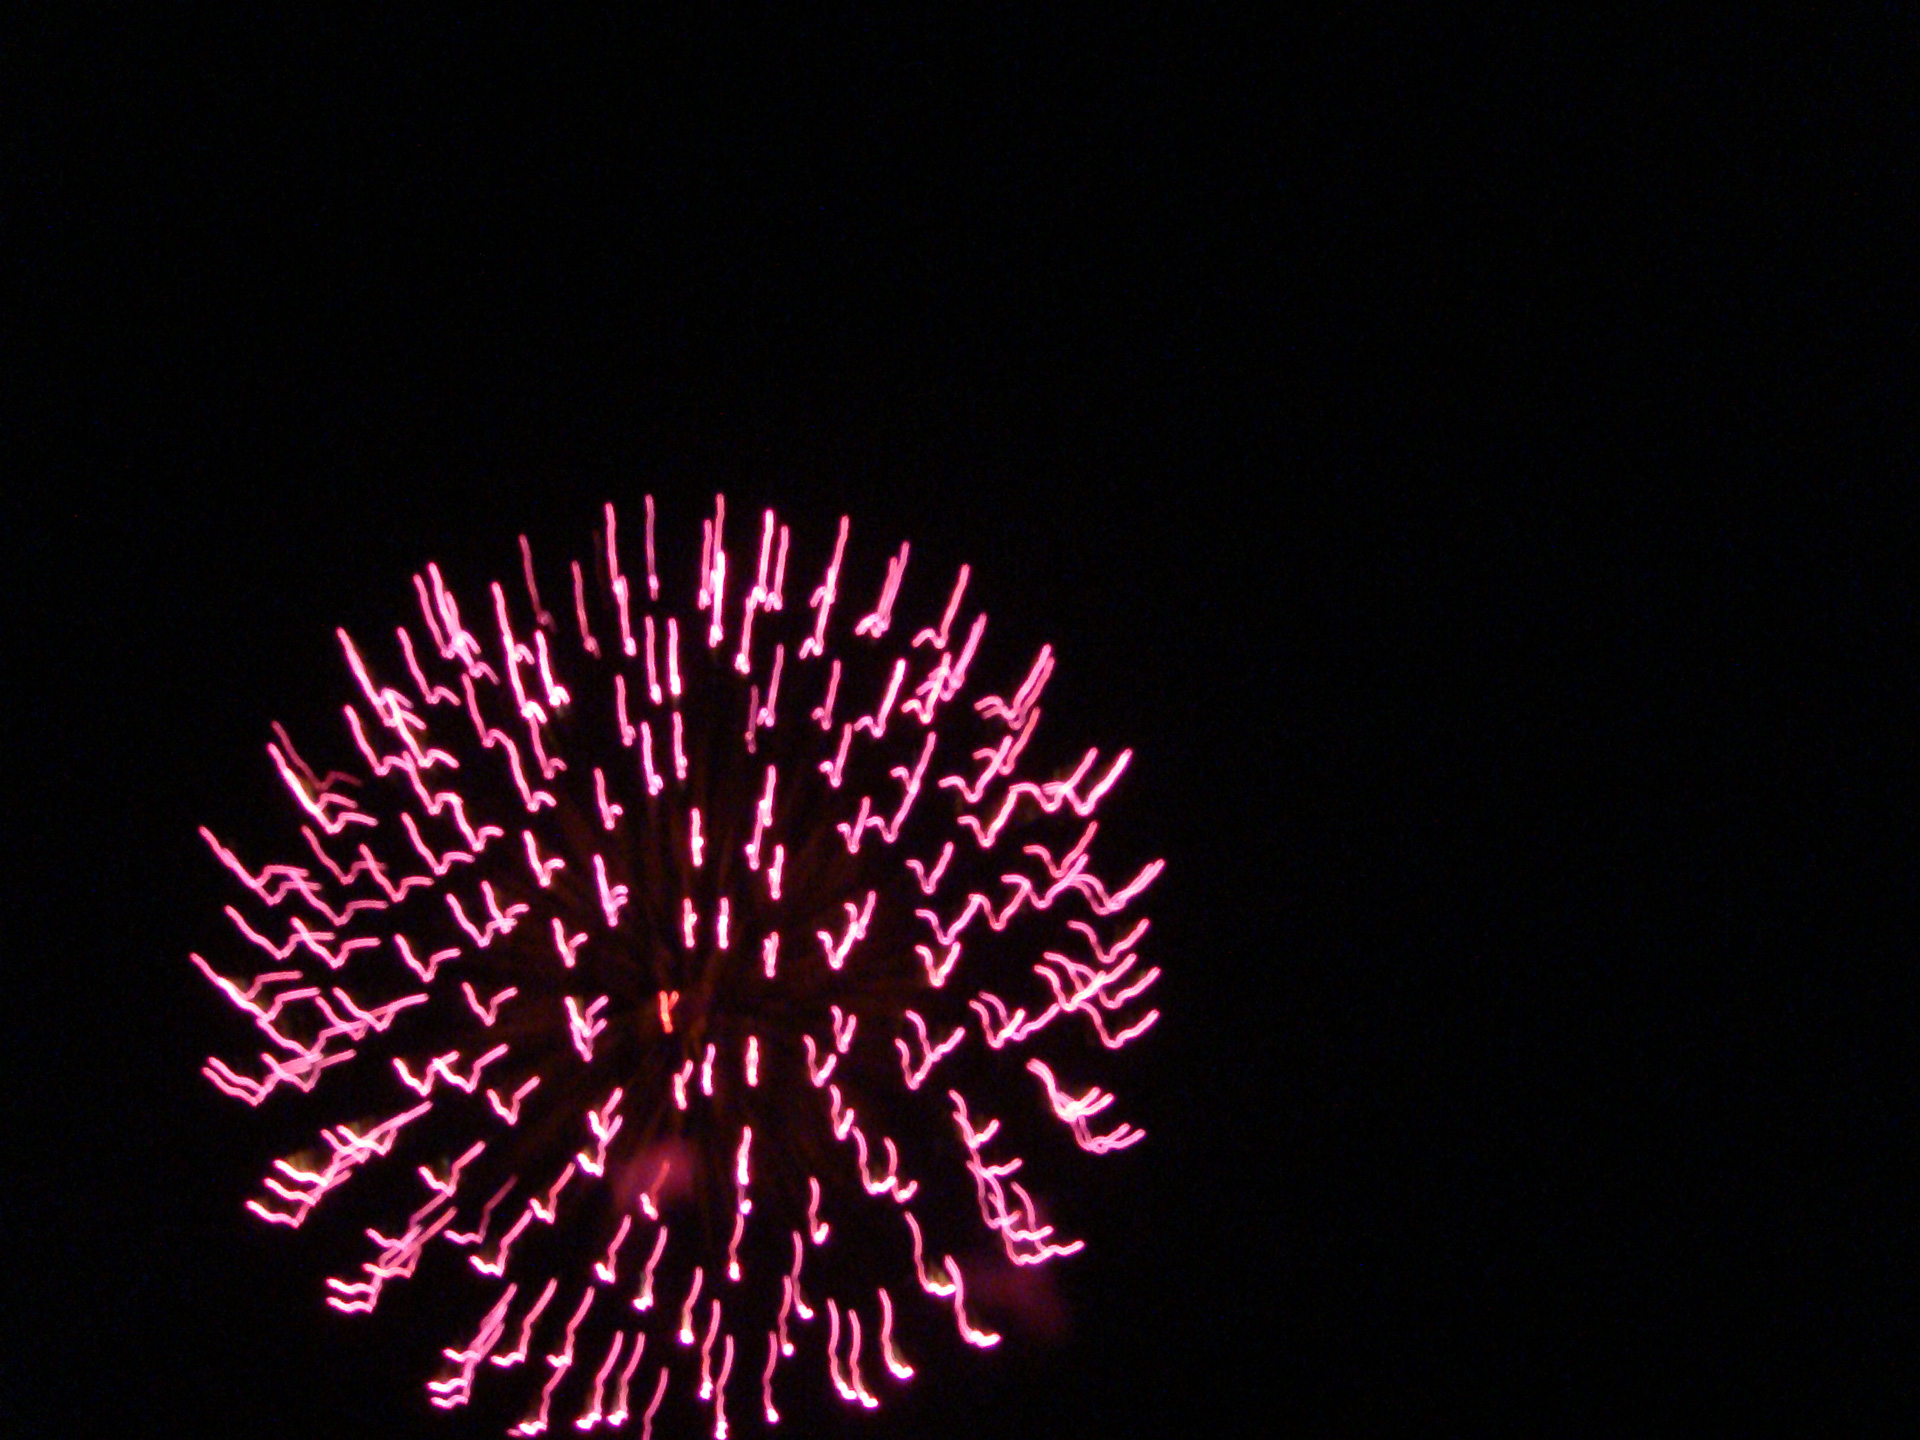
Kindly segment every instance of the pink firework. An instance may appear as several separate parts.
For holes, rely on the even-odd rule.
[[[518,575],[461,601],[434,564],[413,577],[414,617],[375,644],[337,632],[352,681],[338,768],[319,773],[277,724],[267,752],[298,813],[293,858],[261,865],[204,828],[202,838],[246,893],[227,907],[233,954],[191,961],[265,1038],[254,1056],[203,1068],[218,1089],[255,1107],[280,1090],[338,1089],[351,1115],[269,1170],[247,1208],[264,1223],[294,1228],[350,1186],[389,1208],[356,1267],[325,1282],[334,1309],[367,1313],[424,1262],[475,1290],[471,1326],[447,1342],[427,1395],[450,1410],[522,1369],[528,1408],[509,1434],[654,1424],[665,1404],[697,1405],[718,1438],[745,1413],[774,1425],[793,1372],[814,1369],[846,1404],[870,1409],[914,1377],[913,1352],[948,1334],[975,1348],[1001,1342],[981,1304],[987,1281],[1080,1254],[1085,1243],[1054,1224],[1033,1173],[1127,1150],[1144,1138],[1097,1078],[1111,1058],[1155,1025],[1139,901],[1163,862],[1111,883],[1092,869],[1097,820],[1132,755],[1073,751],[1042,774],[1035,737],[1055,656],[1048,646],[981,695],[987,615],[971,609],[966,565],[915,608],[905,586],[908,544],[856,587],[846,517],[802,583],[787,528],[767,511],[736,555],[718,497],[686,583],[663,583],[651,496],[639,517],[606,512],[587,558],[545,575],[521,536]]]

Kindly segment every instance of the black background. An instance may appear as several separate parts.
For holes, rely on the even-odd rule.
[[[1153,909],[1167,1015],[1131,1086],[1152,1137],[1115,1186],[1063,1340],[981,1360],[972,1385],[920,1402],[916,1434],[1407,1433],[1819,1405],[1843,1415],[1889,1389],[1912,1412],[1911,1237],[1870,1134],[1911,1099],[1910,1067],[1880,1058],[1879,1037],[1912,1035],[1911,951],[1876,939],[1877,916],[1912,918],[1911,727],[1911,582],[1865,558],[1914,524],[1874,512],[1904,395],[1873,358],[1888,331],[1863,262],[1909,194],[1870,118],[1896,37],[1352,20],[1235,27],[1133,4],[1091,23],[985,11],[807,22],[733,7],[649,27],[170,15],[21,37],[8,154],[11,351],[9,787],[8,1121],[5,1395],[34,1434],[454,1435],[417,1388],[431,1336],[327,1312],[300,1236],[258,1233],[239,1203],[281,1136],[198,1079],[218,1015],[185,939],[224,893],[192,830],[261,803],[266,721],[322,714],[341,691],[331,627],[376,628],[425,557],[479,573],[510,567],[512,536],[584,537],[602,500],[655,491],[686,526],[712,493],[969,560],[1009,626],[1061,651],[1060,706],[1077,734],[1139,752],[1120,824],[1170,864]]]

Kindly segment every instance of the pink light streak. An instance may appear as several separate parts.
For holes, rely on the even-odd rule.
[[[897,596],[910,553],[910,546],[904,542],[897,557],[888,562],[887,578],[873,612],[856,623],[854,633],[878,641],[891,625],[891,612]]]

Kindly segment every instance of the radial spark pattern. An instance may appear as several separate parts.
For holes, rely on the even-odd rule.
[[[424,1263],[476,1291],[473,1327],[447,1344],[428,1396],[445,1409],[529,1370],[528,1409],[509,1434],[655,1423],[665,1404],[697,1406],[719,1438],[744,1410],[774,1425],[790,1368],[815,1366],[848,1404],[871,1408],[914,1375],[910,1354],[946,1330],[983,1349],[1001,1340],[963,1267],[1037,1267],[1082,1251],[1027,1184],[1034,1170],[1128,1149],[1143,1138],[1094,1075],[1155,1023],[1138,901],[1162,862],[1110,886],[1092,868],[1095,817],[1131,759],[1087,749],[1042,774],[1035,735],[1055,657],[1046,646],[995,695],[969,692],[989,662],[965,567],[906,625],[908,544],[887,557],[870,609],[855,604],[847,518],[789,604],[789,529],[764,513],[743,574],[727,549],[725,499],[703,523],[698,568],[663,584],[650,496],[626,553],[612,504],[584,562],[543,576],[522,536],[519,575],[463,606],[434,564],[412,578],[418,614],[376,645],[337,634],[353,684],[337,768],[318,774],[277,724],[266,752],[298,811],[298,858],[257,868],[209,829],[200,834],[246,893],[230,906],[231,954],[191,960],[265,1038],[249,1060],[207,1060],[211,1083],[248,1105],[327,1084],[356,1119],[323,1128],[310,1148],[274,1162],[248,1207],[262,1222],[294,1228],[350,1186],[390,1217],[366,1232],[372,1253],[326,1284],[330,1306],[365,1313]]]

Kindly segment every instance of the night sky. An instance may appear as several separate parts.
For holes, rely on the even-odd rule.
[[[1061,1331],[952,1361],[901,1410],[827,1415],[826,1433],[1045,1436],[1427,1433],[1740,1410],[1758,1359],[1786,1397],[1840,1405],[1912,1360],[1880,1313],[1894,1228],[1828,1085],[1913,1088],[1846,1038],[1913,1012],[1911,985],[1815,992],[1766,956],[1815,927],[1765,917],[1788,890],[1838,911],[1844,885],[1913,898],[1874,833],[1873,759],[1898,751],[1875,674],[1912,606],[1854,564],[1872,465],[1792,506],[1768,499],[1808,462],[1810,416],[1838,397],[1860,432],[1884,436],[1894,404],[1843,314],[1861,282],[1823,271],[1775,183],[1822,184],[1843,218],[1869,227],[1874,160],[1828,164],[1795,147],[1864,127],[1793,54],[1731,33],[1635,46],[1612,34],[1304,22],[1234,28],[1133,4],[1091,24],[991,13],[812,23],[730,8],[693,23],[496,26],[201,16],[73,24],[18,47],[34,77],[10,144],[6,267],[34,339],[15,353],[9,440],[8,877],[6,1309],[0,1409],[20,1435],[447,1436],[497,1432],[518,1410],[442,1418],[419,1388],[447,1330],[425,1294],[346,1320],[323,1308],[320,1248],[241,1211],[264,1164],[301,1137],[213,1092],[197,1069],[235,1030],[185,956],[230,894],[194,828],[269,824],[268,722],[323,727],[349,685],[332,637],[398,623],[420,563],[510,575],[515,534],[582,549],[603,501],[661,497],[663,543],[692,544],[716,489],[744,516],[769,503],[817,540],[848,512],[858,538],[970,563],[996,626],[1059,652],[1056,722],[1084,743],[1137,751],[1111,824],[1117,844],[1169,861],[1151,909],[1164,1019],[1112,1077],[1148,1140],[1088,1181],[1088,1255],[1061,1267]],[[1836,687],[1861,697],[1863,753],[1786,718]],[[1748,845],[1837,806],[1863,817],[1832,844]],[[1883,963],[1864,931],[1804,948],[1843,968]],[[1821,684],[1779,657],[1789,645],[1820,656]]]

